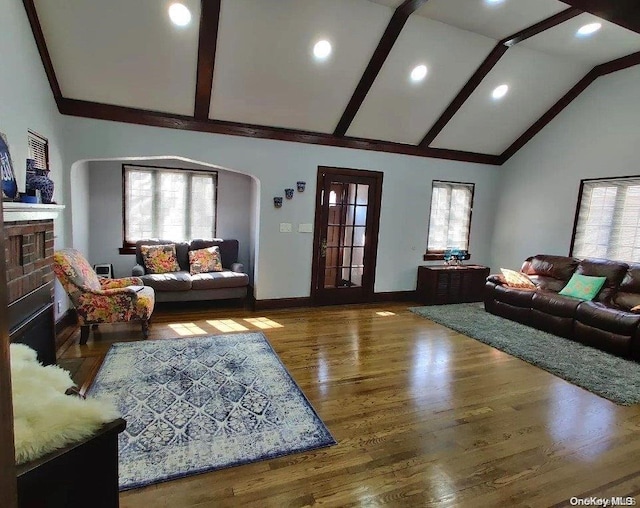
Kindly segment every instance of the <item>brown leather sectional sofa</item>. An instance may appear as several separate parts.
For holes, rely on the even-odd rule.
[[[485,309],[489,312],[621,356],[640,360],[640,313],[629,312],[631,308],[640,304],[640,265],[600,259],[579,259],[570,257],[547,255],[536,255],[525,260],[521,269],[537,286],[536,290],[523,290],[507,286],[499,275],[490,275],[487,279],[484,298]],[[584,275],[606,277],[607,281],[593,301],[584,301],[557,294],[567,283],[574,272]]]

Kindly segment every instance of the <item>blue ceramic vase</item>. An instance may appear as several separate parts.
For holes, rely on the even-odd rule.
[[[5,137],[0,134],[0,165],[1,181],[2,193],[11,200],[15,198],[18,192],[17,185],[14,172],[13,171],[11,159]]]
[[[34,168],[32,172],[27,171],[27,177],[26,186],[28,191],[30,190],[34,191],[39,190],[41,194],[42,203],[51,204],[54,191],[54,182],[48,177],[49,170]]]

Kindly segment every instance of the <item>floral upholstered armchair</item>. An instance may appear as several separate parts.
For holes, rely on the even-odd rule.
[[[144,339],[148,337],[148,331],[149,321],[154,308],[155,296],[153,288],[143,286],[142,280],[137,277],[114,279],[99,278],[90,265],[80,252],[74,249],[62,249],[54,253],[54,272],[66,291],[76,309],[81,330],[80,344],[86,344],[91,327],[96,328],[99,323],[107,323],[137,321],[141,321]]]

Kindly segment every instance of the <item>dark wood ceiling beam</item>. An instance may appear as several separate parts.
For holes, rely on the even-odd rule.
[[[453,117],[479,85],[486,76],[493,68],[508,49],[504,44],[498,43],[455,97],[443,112],[419,144],[418,146],[425,148],[431,143]]]
[[[503,44],[510,47],[519,43],[542,32],[554,27],[583,13],[580,9],[574,8],[569,8],[541,21],[514,34],[500,41]]]
[[[194,117],[200,119],[205,119],[209,117],[210,104],[213,86],[213,80],[219,23],[221,4],[221,0],[201,0],[201,13],[199,29],[199,38],[197,71],[194,112]]]
[[[405,24],[409,16],[424,4],[428,0],[406,0],[396,9],[363,74],[337,126],[334,131],[334,136],[344,136],[362,104],[388,56]]]
[[[592,70],[576,84],[576,85],[559,100],[541,117],[530,127],[513,143],[501,154],[503,164],[521,148],[532,138],[539,132],[565,108],[581,93],[598,77],[597,73]]]
[[[594,69],[598,74],[598,76],[602,76],[607,74],[621,70],[640,64],[640,51],[635,53],[631,54],[594,67]]]
[[[640,34],[640,2],[637,0],[561,0],[566,4],[599,17]]]
[[[588,87],[594,81],[599,77],[640,64],[640,52],[637,52],[596,66],[590,71],[568,92],[557,102],[511,145],[501,155],[501,163],[505,162],[527,143]]]
[[[349,137],[344,135],[393,46],[409,15],[428,0],[406,0],[395,12],[343,117],[353,108],[342,134],[327,134],[212,120],[208,119],[211,95],[221,0],[202,0],[202,7],[198,59],[198,71],[195,107],[197,118],[63,98],[41,27],[33,0],[23,0],[24,5],[48,80],[60,112],[67,115],[186,130],[350,148],[496,165],[503,164],[545,126],[598,77],[640,64],[640,51],[595,67],[507,149],[499,156],[454,150],[434,148],[422,145],[416,146],[397,143]],[[575,9],[568,9],[546,20],[502,40],[494,49],[447,109],[457,105],[453,114],[445,112],[451,118],[504,53],[508,47],[575,16]],[[635,1],[574,0],[564,2],[578,9],[583,9],[603,18],[640,33],[640,4]],[[206,27],[216,27],[209,32]],[[396,26],[390,33],[388,28]]]
[[[383,152],[487,164],[499,164],[500,156],[453,150],[428,148],[424,149],[413,145],[349,137],[340,137],[329,134],[320,133],[207,119],[202,120],[191,117],[77,100],[62,98],[60,105],[61,114],[143,125],[193,131],[312,144]]]
[[[579,9],[569,8],[501,40],[497,44],[441,115],[418,145],[424,148],[428,147],[468,99],[509,48],[521,42],[580,14]]]
[[[62,98],[62,93],[59,85],[45,40],[41,26],[33,0],[23,0],[23,4],[28,18],[40,57],[56,103]]]

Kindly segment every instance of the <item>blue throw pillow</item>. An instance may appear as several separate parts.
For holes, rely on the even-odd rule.
[[[606,281],[606,277],[587,276],[578,274],[573,274],[567,285],[558,294],[587,301],[591,301],[599,292],[605,283]]]

